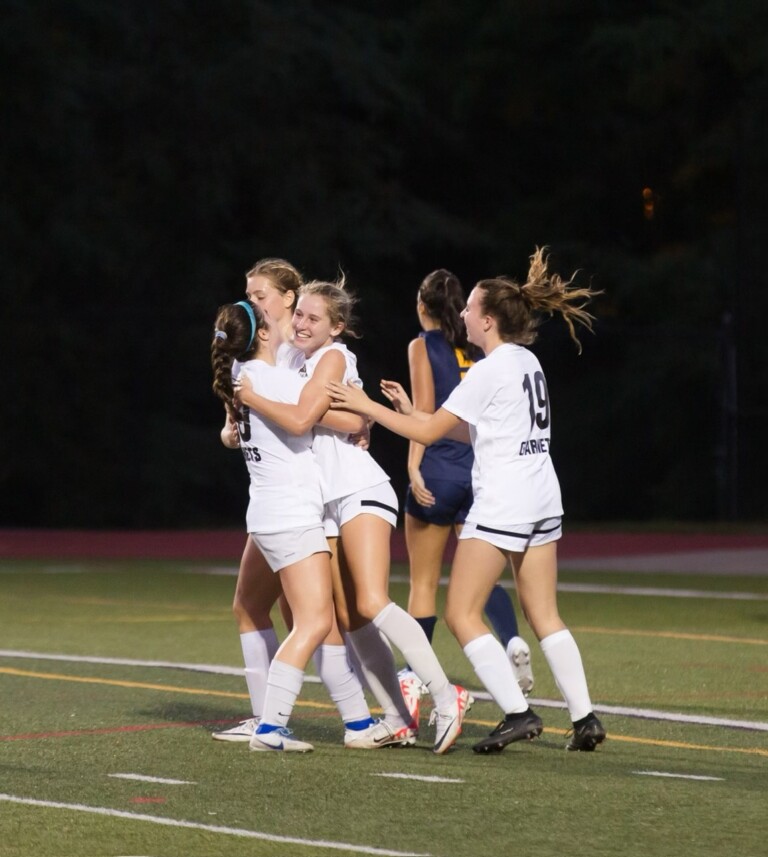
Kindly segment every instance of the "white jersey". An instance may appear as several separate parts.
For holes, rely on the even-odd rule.
[[[367,451],[351,443],[346,435],[318,425],[314,429],[313,451],[322,475],[323,498],[329,502],[390,480],[387,474]],[[349,381],[361,387],[362,383],[357,372],[356,356],[343,343],[333,343],[318,350],[299,367],[299,376],[311,377],[319,361],[325,353],[332,349],[340,351],[344,357],[346,366],[342,383]]]
[[[304,356],[303,352],[290,342],[282,342],[278,347],[275,357],[275,365],[279,367],[286,367],[292,369],[297,369],[304,363]]]
[[[297,368],[304,362],[304,354],[290,342],[282,342],[278,347],[275,356],[275,366],[280,367]],[[246,365],[235,359],[232,365],[232,374],[233,380],[239,376],[242,366]]]
[[[311,448],[313,440],[311,432],[295,437],[254,412],[244,407],[245,418],[239,425],[241,447],[250,477],[250,499],[246,519],[248,532],[259,533],[277,532],[295,528],[321,525],[324,503],[321,490],[320,472]],[[239,370],[249,378],[255,392],[273,401],[296,404],[305,382],[294,371],[270,365],[259,359],[242,363]]]
[[[467,517],[468,522],[488,526],[535,522],[563,514],[559,484],[549,452],[551,423],[546,383],[539,361],[534,354],[522,346],[507,343],[495,348],[488,356],[471,367],[463,380],[451,393],[442,407],[468,423],[475,457],[472,474],[474,501]]]

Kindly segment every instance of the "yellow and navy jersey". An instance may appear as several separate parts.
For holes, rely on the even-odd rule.
[[[421,332],[420,336],[424,339],[433,377],[435,397],[435,410],[439,409],[473,364],[461,349],[455,348],[448,342],[440,329]],[[422,474],[427,478],[449,479],[466,482],[470,481],[473,458],[471,445],[448,439],[442,439],[426,448],[421,467]]]
[[[467,356],[463,350],[457,347],[454,351],[459,371],[460,380],[463,380],[469,368],[473,366],[475,361],[467,357]]]

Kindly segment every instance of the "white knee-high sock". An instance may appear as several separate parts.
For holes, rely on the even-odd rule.
[[[301,688],[305,672],[273,658],[268,675],[267,685],[261,721],[261,725],[269,725],[281,727],[286,726]]]
[[[359,679],[349,664],[346,645],[322,645],[314,652],[313,661],[318,675],[323,682],[338,710],[343,722],[347,723],[370,719],[370,712]]]
[[[252,712],[255,717],[260,717],[262,712],[268,672],[272,660],[279,646],[279,641],[273,628],[240,634],[240,639],[245,668],[245,676],[251,703]]]
[[[540,643],[542,651],[549,665],[556,683],[567,705],[571,719],[574,723],[592,712],[592,706],[579,649],[569,630],[563,629],[542,639]]]
[[[456,700],[456,692],[444,672],[424,631],[416,620],[394,602],[390,602],[372,621],[389,642],[398,648],[410,667],[427,687],[438,709],[444,711],[452,707]]]
[[[350,645],[350,653],[360,674],[381,708],[385,719],[393,728],[397,729],[410,724],[410,714],[402,695],[392,650],[375,625],[371,622],[359,629],[346,634],[347,641]]]
[[[463,650],[480,680],[505,714],[525,712],[529,706],[515,678],[511,664],[499,641],[492,634],[484,634],[465,645]]]

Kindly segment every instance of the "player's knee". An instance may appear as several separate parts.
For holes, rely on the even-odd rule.
[[[444,620],[446,625],[453,635],[456,636],[461,624],[461,617],[457,611],[447,606],[444,615]]]
[[[333,627],[332,617],[329,615],[311,617],[313,618],[304,625],[306,632],[311,641],[313,648],[319,646],[329,635]]]
[[[357,598],[357,610],[359,615],[365,620],[370,621],[374,619],[389,602],[388,599],[384,599],[376,596],[370,593],[360,593]]]
[[[476,635],[477,629],[483,627],[483,623],[482,614],[474,611],[468,611],[463,605],[447,604],[444,614],[444,621],[451,632],[460,642],[471,638]]]

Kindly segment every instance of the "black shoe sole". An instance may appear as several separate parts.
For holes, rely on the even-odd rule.
[[[566,750],[572,752],[591,752],[595,750],[595,748],[605,740],[606,736],[604,732],[600,734],[589,735],[582,739],[577,746],[573,741],[566,746]]]
[[[502,751],[504,747],[511,743],[524,740],[532,740],[540,736],[544,726],[540,723],[529,724],[527,730],[511,731],[505,735],[489,736],[472,746],[473,751],[477,753],[489,753]]]

